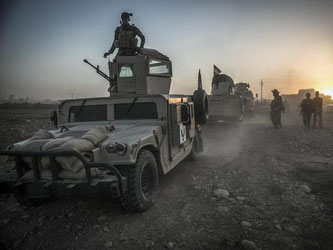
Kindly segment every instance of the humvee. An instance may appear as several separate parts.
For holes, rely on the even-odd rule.
[[[237,123],[243,119],[245,108],[243,97],[237,92],[235,92],[235,85],[233,79],[229,76],[225,74],[215,74],[212,80],[211,93],[209,96],[209,122],[213,123],[221,121]]]
[[[196,160],[197,154],[203,150],[203,144],[199,125],[196,119],[201,121],[207,117],[207,96],[204,91],[196,90],[192,96],[186,95],[169,95],[172,73],[172,64],[168,57],[155,50],[144,49],[139,53],[129,56],[116,56],[115,60],[108,63],[109,71],[109,76],[85,60],[84,61],[96,69],[97,73],[107,79],[110,84],[110,97],[90,98],[63,100],[59,106],[58,111],[52,113],[52,120],[59,121],[59,128],[49,131],[57,138],[69,136],[79,137],[91,128],[103,125],[111,125],[112,129],[109,133],[107,138],[91,151],[92,159],[88,160],[81,154],[75,151],[46,152],[38,151],[2,151],[0,154],[14,156],[16,169],[0,176],[2,186],[15,192],[20,197],[24,197],[29,200],[51,198],[58,196],[75,196],[91,194],[104,194],[119,198],[121,205],[125,210],[134,211],[143,211],[149,208],[156,197],[159,177],[166,174],[184,159]],[[85,180],[65,179],[59,178],[58,174],[61,169],[56,160],[58,156],[75,156],[84,164],[86,175]],[[52,164],[52,180],[43,180],[40,176],[40,157],[49,157]],[[28,169],[22,158],[32,156],[34,180],[26,181],[21,179],[24,173]],[[104,172],[105,178],[96,178],[91,176],[91,168],[97,168]]]

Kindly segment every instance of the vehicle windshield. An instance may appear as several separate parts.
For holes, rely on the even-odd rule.
[[[71,106],[69,109],[69,114],[68,121],[71,122],[76,122],[97,121],[106,121],[107,119],[107,105],[103,104],[104,105],[91,105]]]
[[[172,72],[171,71],[171,63],[169,62],[158,60],[150,60],[149,63],[149,74],[152,75],[169,76],[171,76]]]
[[[158,119],[158,116],[156,104],[152,102],[148,102],[144,103],[135,103],[115,104],[114,107],[114,119],[117,120],[129,120],[150,119]]]
[[[93,105],[83,105],[71,106],[69,109],[68,118],[68,122],[81,122],[104,121],[108,121],[108,110],[115,113],[113,114],[114,120],[135,120],[154,119],[158,119],[157,105],[153,102],[143,102],[137,103],[135,98],[132,102],[126,103],[120,103],[112,104],[113,108],[109,107],[105,104]]]
[[[134,74],[133,73],[132,66],[130,65],[121,65],[119,73],[119,77],[133,77]]]

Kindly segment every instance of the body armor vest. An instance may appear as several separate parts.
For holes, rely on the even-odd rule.
[[[124,30],[123,27],[120,27],[120,32],[117,40],[115,45],[119,48],[130,49],[136,48],[138,43],[138,41],[136,37],[135,39],[135,34],[133,31],[129,30]]]

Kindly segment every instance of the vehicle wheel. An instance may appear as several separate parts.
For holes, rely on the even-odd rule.
[[[195,119],[197,124],[206,124],[209,117],[209,110],[208,101],[208,97],[205,91],[206,90],[199,89],[194,91],[193,96],[194,107]]]
[[[148,150],[143,150],[139,152],[136,164],[133,166],[122,166],[118,167],[119,171],[127,178],[128,186],[128,190],[124,195],[120,197],[120,201],[123,208],[128,211],[136,211],[134,212],[145,211],[151,207],[157,194],[158,180],[158,170],[156,161],[154,155]]]
[[[190,153],[187,158],[190,161],[197,161],[198,157],[199,150],[198,149],[198,140],[197,136],[198,138],[197,133],[194,138],[194,140],[191,152]]]

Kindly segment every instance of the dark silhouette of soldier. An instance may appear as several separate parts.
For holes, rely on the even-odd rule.
[[[317,118],[319,118],[319,127],[321,128],[323,127],[322,122],[322,118],[323,104],[323,100],[320,96],[319,98],[319,91],[316,91],[315,96],[315,98],[313,98],[314,113],[313,114],[313,127],[315,130],[317,122]]]
[[[270,114],[271,120],[273,124],[275,129],[277,129],[282,128],[281,117],[281,112],[284,112],[284,105],[282,99],[283,98],[279,95],[279,91],[276,89],[272,90],[272,91],[274,98],[270,104],[271,108]]]
[[[303,125],[304,123],[305,128],[309,129],[310,127],[311,120],[311,116],[314,110],[314,106],[313,101],[314,100],[310,99],[311,95],[308,91],[306,94],[306,99],[303,100],[301,104],[301,112],[303,120]]]
[[[122,56],[130,56],[135,55],[136,52],[140,51],[144,46],[145,41],[145,37],[139,29],[133,25],[130,24],[130,17],[134,14],[130,13],[124,12],[121,15],[121,25],[116,28],[114,36],[114,40],[110,49],[108,52],[104,53],[104,57],[107,58],[106,57],[114,52],[116,48],[119,48],[118,51],[117,55]],[[136,37],[137,36],[139,36],[141,40],[140,48],[137,47],[138,41]]]

